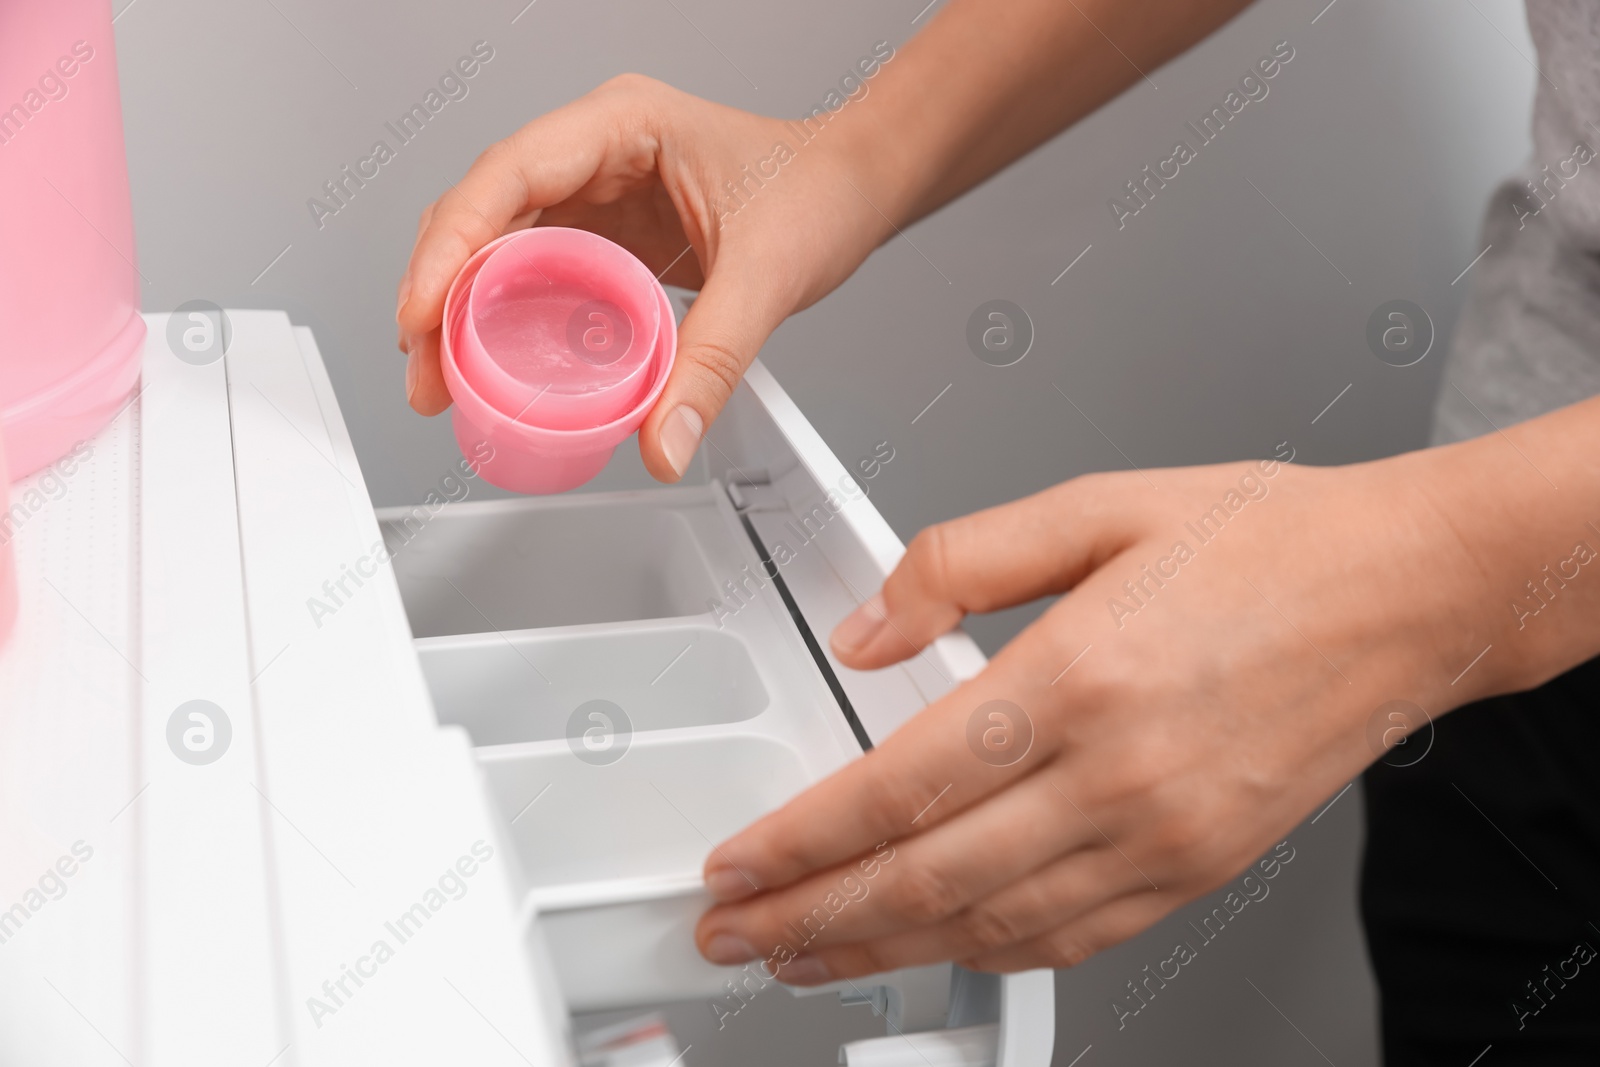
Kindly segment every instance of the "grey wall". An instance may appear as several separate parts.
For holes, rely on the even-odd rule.
[[[1475,229],[1488,186],[1525,154],[1531,47],[1514,0],[1335,1],[1264,0],[1223,32],[1000,178],[886,246],[838,293],[784,326],[763,356],[847,462],[887,438],[897,457],[874,484],[877,503],[904,537],[926,524],[1017,497],[1086,470],[1193,463],[1265,454],[1286,439],[1306,462],[1335,464],[1422,445],[1443,349],[1403,371],[1378,363],[1362,340],[1367,315],[1391,297],[1416,300],[1446,332],[1468,283],[1450,284],[1479,251]],[[752,4],[726,0],[536,1],[514,21],[525,0],[321,4],[311,1],[120,0],[117,26],[145,306],[159,311],[198,297],[231,306],[285,307],[316,330],[377,503],[417,500],[457,458],[444,420],[422,421],[403,405],[403,361],[394,348],[393,295],[418,213],[486,144],[620,71],[639,70],[719,101],[782,116],[810,107],[875,40],[903,41],[926,0]],[[1156,930],[1061,977],[1058,1064],[1094,1045],[1082,1064],[1170,1062],[1374,1063],[1374,998],[1353,909],[1360,792],[1354,791],[1292,838],[1298,855],[1262,901],[1120,1033],[1108,1004],[1141,967],[1164,957],[1195,904]],[[1297,52],[1269,91],[1119,233],[1106,201],[1226,93],[1254,60],[1285,38]],[[480,38],[497,53],[472,86],[320,231],[305,204]],[[977,303],[1000,296],[1022,305],[1038,329],[1032,353],[1010,369],[984,366],[964,346],[964,322]],[[1036,614],[1032,608],[974,621],[972,629],[991,651]],[[620,457],[601,485],[640,480],[637,454]]]

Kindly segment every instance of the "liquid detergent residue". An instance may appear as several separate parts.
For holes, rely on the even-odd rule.
[[[475,327],[485,351],[501,367],[519,381],[563,395],[584,395],[599,392],[621,383],[640,367],[643,345],[633,345],[634,331],[627,315],[612,303],[594,299],[591,290],[573,284],[536,279],[533,283],[508,285],[493,292],[476,308]]]

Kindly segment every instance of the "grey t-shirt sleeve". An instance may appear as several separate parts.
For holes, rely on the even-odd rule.
[[[1594,146],[1600,143],[1600,3],[1592,0],[1527,0],[1530,29],[1538,50],[1541,75],[1535,97],[1532,161],[1492,194],[1483,225],[1482,244],[1490,248],[1473,272],[1470,296],[1457,327],[1435,412],[1434,443],[1443,443],[1478,436],[1600,393],[1600,159]]]

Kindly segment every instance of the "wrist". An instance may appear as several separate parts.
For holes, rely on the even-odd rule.
[[[888,109],[872,110],[877,101],[875,95],[837,117],[815,142],[829,169],[846,183],[842,195],[867,207],[875,246],[915,220],[914,206],[925,194],[932,176],[938,173],[938,162],[930,157],[915,131],[905,131],[908,124],[889,114]]]
[[[1417,598],[1424,604],[1427,659],[1418,664],[1419,675],[1430,680],[1423,688],[1429,706],[1442,712],[1517,686],[1508,658],[1479,654],[1503,640],[1501,620],[1491,609],[1499,579],[1496,574],[1507,563],[1494,549],[1501,536],[1489,527],[1495,524],[1493,514],[1485,508],[1476,447],[1471,442],[1405,454],[1386,462],[1395,466],[1396,492],[1414,506],[1399,511],[1415,528],[1414,557],[1405,569],[1416,589],[1435,591]]]
[[[873,47],[877,68],[873,76],[861,80],[860,91],[834,112],[823,140],[839,169],[882,217],[884,236],[911,225],[943,200],[937,193],[949,173],[956,168],[976,132],[993,124],[993,101],[972,84],[976,71],[953,72],[950,62],[954,26],[939,26],[920,34],[898,50],[882,41]]]
[[[1460,663],[1440,690],[1448,708],[1496,695],[1530,689],[1595,654],[1600,601],[1600,540],[1582,503],[1594,478],[1560,462],[1561,454],[1543,451],[1548,431],[1540,428],[1545,418],[1509,430],[1406,456],[1417,492],[1434,514],[1438,557],[1428,570],[1449,570],[1448,595],[1437,607],[1441,651],[1448,650]]]

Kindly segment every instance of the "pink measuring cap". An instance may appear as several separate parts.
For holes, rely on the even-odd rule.
[[[447,296],[440,350],[442,373],[455,406],[451,420],[459,445],[487,482],[522,493],[554,493],[577,487],[598,474],[620,442],[636,431],[664,386],[676,352],[676,328],[667,294],[648,269],[623,247],[585,230],[538,226],[505,235],[477,252],[460,271]]]

